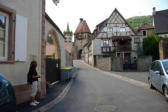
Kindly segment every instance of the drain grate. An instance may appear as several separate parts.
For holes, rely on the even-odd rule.
[[[117,107],[113,105],[100,105],[95,108],[95,112],[115,112],[117,109]]]

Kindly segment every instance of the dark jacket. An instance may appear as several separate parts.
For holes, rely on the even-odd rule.
[[[27,77],[28,80],[26,81],[30,84],[32,84],[33,81],[38,81],[38,78],[33,78],[33,76],[37,76],[38,75],[36,69],[32,67],[31,69],[30,67]]]

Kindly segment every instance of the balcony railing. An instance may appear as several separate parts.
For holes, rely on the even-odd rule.
[[[101,49],[102,53],[106,53],[119,52],[127,51],[131,51],[131,45],[123,45],[119,46],[114,46],[116,47],[112,46],[102,46]]]
[[[121,46],[117,46],[116,49],[117,52],[127,51],[131,51],[131,45],[119,45]]]
[[[102,53],[109,53],[113,52],[114,48],[115,47],[109,46],[102,46],[101,49]]]

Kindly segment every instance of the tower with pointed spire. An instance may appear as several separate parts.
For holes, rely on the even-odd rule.
[[[64,30],[64,35],[66,39],[65,38],[65,43],[72,43],[72,38],[73,34],[71,30],[70,32],[69,23],[67,23],[67,28],[65,32]]]

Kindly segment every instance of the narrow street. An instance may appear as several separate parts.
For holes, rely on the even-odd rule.
[[[121,80],[115,77],[106,74],[102,71],[97,70],[94,68],[90,67],[81,61],[75,61],[74,66],[78,67],[79,68],[79,72],[76,78],[73,82],[72,86],[69,92],[62,101],[47,111],[48,112],[168,112],[168,103],[165,101],[164,96],[159,93],[146,88],[140,87],[142,86],[137,86],[137,84],[130,83],[127,81]]]

